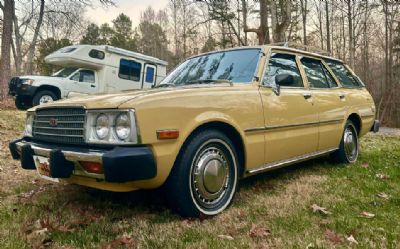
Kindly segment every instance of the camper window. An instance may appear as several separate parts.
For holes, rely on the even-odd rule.
[[[95,75],[93,71],[89,70],[80,70],[80,71],[74,74],[71,78],[71,80],[82,82],[95,83]]]
[[[101,59],[101,60],[105,58],[105,53],[103,51],[95,50],[97,49],[93,49],[89,52],[89,56],[92,58]]]
[[[138,81],[140,80],[141,64],[132,60],[121,59],[120,62],[119,73],[119,77],[123,79],[129,80]]]

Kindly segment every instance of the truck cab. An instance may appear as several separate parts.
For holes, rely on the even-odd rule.
[[[110,93],[131,90],[150,88],[158,84],[166,76],[166,68],[167,62],[161,60],[157,58],[126,50],[110,46],[75,45],[63,48],[47,56],[45,59],[47,63],[61,67],[62,69],[50,76],[41,76],[31,75],[15,77],[10,80],[9,85],[9,95],[14,96],[17,109],[24,110],[34,106],[70,97],[85,95],[103,93]]]

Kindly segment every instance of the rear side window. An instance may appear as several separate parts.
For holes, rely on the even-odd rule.
[[[361,84],[352,74],[344,65],[344,64],[340,62],[327,60],[326,62],[342,85],[341,86],[354,88],[355,87],[359,87],[363,86]]]
[[[286,85],[289,87],[304,87],[297,65],[296,60],[294,55],[279,53],[272,53],[271,57],[269,61],[268,67],[263,80],[263,84],[270,86],[274,85],[275,77],[281,74],[289,74],[294,77],[294,81],[292,85]]]
[[[153,67],[147,67],[146,70],[145,82],[148,83],[152,83],[154,82],[154,78],[155,70]]]
[[[123,79],[135,81],[139,81],[140,79],[141,67],[141,63],[136,62],[132,60],[121,59],[120,62],[119,73],[119,77]]]
[[[321,61],[309,58],[303,57],[301,60],[309,83],[311,88],[328,88],[330,87],[322,65]]]

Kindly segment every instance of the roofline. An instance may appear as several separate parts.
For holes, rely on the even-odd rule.
[[[323,55],[316,53],[303,50],[287,47],[282,46],[270,45],[266,45],[264,46],[271,49],[284,50],[292,52],[300,53],[306,55],[322,58],[337,61],[343,63],[345,63],[341,60],[330,56]]]

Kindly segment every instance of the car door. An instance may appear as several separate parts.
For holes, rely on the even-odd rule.
[[[98,85],[96,81],[96,75],[94,71],[92,70],[84,69],[80,69],[80,70],[73,74],[70,78],[71,82],[72,81],[69,85],[69,95],[75,93],[92,94],[97,92],[98,90]]]
[[[335,149],[338,147],[342,134],[344,120],[346,112],[346,96],[342,89],[337,87],[338,85],[325,65],[322,60],[303,56],[300,60],[303,67],[312,97],[314,100],[315,106],[318,112],[319,130],[319,135],[318,150],[321,151]]]
[[[312,97],[309,90],[306,89],[298,66],[299,62],[296,55],[284,52],[272,52],[269,59],[260,88],[260,92],[263,104],[265,125],[265,163],[269,163],[279,161],[296,158],[298,156],[315,152],[317,148],[318,138],[318,114]],[[272,88],[275,83],[275,77],[280,74],[289,74],[293,76],[294,82],[290,85],[280,85],[280,94],[276,94]]]

